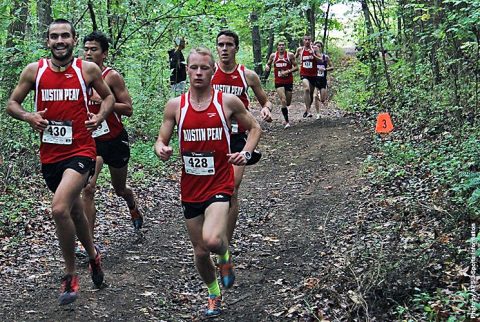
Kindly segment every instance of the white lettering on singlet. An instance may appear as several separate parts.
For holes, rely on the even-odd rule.
[[[80,89],[41,89],[41,101],[45,102],[48,101],[75,101],[79,99]]]
[[[281,63],[276,63],[276,67],[278,68],[287,67],[288,64],[285,62]]]
[[[198,129],[183,129],[183,139],[185,142],[206,141],[211,141],[222,140],[222,128],[202,128]]]
[[[240,86],[236,86],[220,84],[214,84],[213,86],[215,90],[218,90],[224,92],[222,93],[232,94],[238,96],[242,95],[244,88]]]
[[[314,56],[312,55],[305,55],[307,56],[302,56],[302,60],[304,61],[306,60],[310,60],[314,59]]]

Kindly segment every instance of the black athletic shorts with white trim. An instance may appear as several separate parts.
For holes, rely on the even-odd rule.
[[[95,160],[88,157],[77,156],[71,158],[54,163],[48,164],[42,164],[41,167],[43,177],[48,187],[51,191],[55,193],[62,179],[63,174],[66,169],[72,169],[76,171],[81,174],[89,172],[89,176],[84,185],[86,185],[95,172]]]
[[[292,92],[293,90],[293,84],[279,84],[275,83],[275,88],[276,88],[284,87],[286,92],[287,91]]]
[[[204,214],[206,209],[212,204],[216,202],[230,202],[232,196],[225,194],[221,194],[217,194],[207,200],[203,202],[194,203],[190,202],[182,202],[182,206],[185,218],[186,219],[191,219]]]
[[[317,85],[316,87],[320,89],[327,88],[327,78],[325,77],[317,77]]]
[[[96,140],[96,146],[97,156],[102,156],[104,163],[114,168],[122,168],[128,164],[130,156],[130,151],[128,135],[127,131],[124,129],[116,138],[106,141],[102,141]]]
[[[231,134],[230,139],[230,148],[232,153],[236,152],[240,152],[244,149],[247,139],[247,134],[244,132],[240,132],[242,133]],[[260,151],[256,150],[254,150],[251,156],[251,157],[250,161],[249,159],[246,165],[252,165],[256,163],[260,160],[262,155]]]
[[[319,84],[317,81],[318,76],[301,76],[302,81],[303,79],[307,79],[308,80],[310,84],[319,89],[320,89]]]

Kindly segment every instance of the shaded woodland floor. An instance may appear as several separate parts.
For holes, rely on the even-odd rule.
[[[274,112],[274,123],[262,125],[264,133],[260,146],[263,156],[262,162],[248,168],[240,191],[241,213],[232,248],[237,275],[236,286],[224,292],[224,312],[218,321],[305,321],[354,319],[362,309],[361,300],[349,286],[356,285],[355,278],[343,276],[344,272],[356,269],[349,266],[352,249],[357,209],[365,189],[359,171],[368,149],[368,136],[353,120],[331,106],[322,110],[321,120],[302,118],[303,104],[297,101],[292,104],[290,111],[292,127],[284,130],[279,107]],[[143,181],[134,185],[146,217],[145,226],[140,234],[134,233],[128,218],[126,207],[109,187],[100,188],[98,195],[98,226],[96,230],[96,240],[104,250],[103,263],[106,276],[105,287],[100,290],[93,289],[86,264],[79,263],[80,297],[74,304],[62,307],[56,303],[62,272],[61,256],[55,236],[53,223],[49,218],[49,194],[41,192],[40,206],[43,213],[31,221],[25,239],[15,246],[4,246],[0,262],[0,298],[0,316],[2,321],[200,321],[206,302],[206,290],[194,268],[191,248],[184,225],[179,200],[178,174],[174,171],[160,178],[147,175]],[[294,97],[301,98],[300,91]]]

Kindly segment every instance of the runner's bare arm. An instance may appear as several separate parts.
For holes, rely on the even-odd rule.
[[[291,67],[290,73],[294,73],[294,72],[298,71],[298,67],[295,56],[293,53],[289,53],[289,58],[292,64],[292,69]]]
[[[295,53],[295,57],[298,58],[300,55],[302,48],[303,47],[298,47]]]
[[[224,108],[227,112],[226,115],[235,118],[238,122],[243,127],[248,131],[248,135],[246,143],[243,150],[252,153],[256,147],[259,141],[262,131],[260,126],[256,119],[245,109],[243,104],[237,96],[228,94],[223,95]],[[247,161],[245,155],[240,152],[236,152],[229,155],[229,162],[235,165],[244,165]]]
[[[173,153],[172,147],[168,145],[174,130],[174,128],[177,123],[177,113],[179,109],[180,102],[180,98],[178,97],[168,101],[165,107],[164,112],[164,116],[162,124],[160,128],[158,137],[154,147],[156,155],[163,161],[167,161]]]
[[[126,87],[124,79],[117,71],[111,70],[107,75],[105,79],[106,83],[110,88],[114,95],[115,99],[115,103],[113,109],[116,113],[120,115],[124,115],[129,117],[133,114],[132,100]]]
[[[35,79],[38,68],[38,63],[31,63],[23,70],[20,76],[19,82],[13,91],[8,101],[6,111],[8,114],[16,119],[27,122],[35,130],[41,132],[48,126],[48,121],[42,117],[45,114],[46,110],[38,112],[28,112],[21,105],[30,91],[34,89],[35,83]]]
[[[97,114],[89,113],[89,119],[84,123],[89,131],[94,131],[106,118],[113,110],[113,106],[115,102],[115,99],[110,89],[106,83],[103,79],[100,69],[97,64],[90,62],[82,61],[82,66],[85,80],[87,84],[91,85],[101,98],[102,99],[99,112]]]
[[[271,113],[272,105],[262,87],[260,80],[258,76],[253,70],[245,69],[245,74],[247,81],[248,86],[251,87],[258,101],[262,107],[261,112],[263,119],[268,122],[272,121]]]
[[[329,56],[327,56],[327,66],[326,70],[329,71],[330,71],[334,70],[334,66]]]
[[[269,72],[275,56],[275,53],[272,53],[269,58],[266,64],[265,69],[266,72]]]

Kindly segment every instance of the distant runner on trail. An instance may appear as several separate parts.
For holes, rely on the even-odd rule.
[[[318,50],[321,54],[321,59],[317,59],[317,91],[314,99],[316,111],[316,120],[320,119],[320,101],[325,108],[325,104],[328,97],[327,74],[328,71],[332,71],[334,68],[333,64],[329,56],[323,52],[323,43],[320,41],[315,41],[314,45]]]
[[[262,107],[261,112],[263,119],[268,122],[272,121],[271,115],[272,105],[262,87],[259,77],[255,72],[236,62],[236,54],[239,49],[239,37],[235,32],[228,30],[222,30],[217,35],[216,42],[216,46],[219,59],[212,81],[213,88],[222,92],[238,96],[243,103],[244,109],[249,110],[248,87],[252,89],[258,101]],[[229,215],[227,236],[230,243],[231,243],[239,212],[239,206],[238,193],[245,169],[245,165],[234,165],[235,189],[231,199],[231,205]],[[232,128],[232,133],[230,145],[232,152],[239,152],[243,150],[247,139],[246,129],[239,125],[234,121]],[[248,164],[259,160],[259,154],[254,153],[251,160]]]
[[[194,250],[196,268],[208,289],[208,302],[205,315],[210,317],[221,314],[221,302],[222,298],[211,253],[217,254],[221,281],[225,288],[233,287],[235,278],[227,233],[227,228],[230,202],[234,189],[234,174],[233,165],[241,166],[247,163],[260,138],[261,129],[258,123],[235,95],[223,93],[212,88],[211,83],[215,65],[212,53],[206,48],[192,49],[187,59],[187,72],[191,85],[188,92],[167,102],[164,112],[164,117],[155,146],[155,151],[161,160],[165,161],[169,159],[173,151],[169,145],[175,126],[177,126],[180,152],[183,163],[181,181],[181,200],[187,228]],[[241,152],[230,152],[230,130],[233,119],[237,120],[240,126],[249,131],[248,139]]]
[[[304,118],[313,116],[310,112],[313,100],[314,90],[318,86],[316,81],[317,75],[317,67],[316,60],[320,58],[320,54],[317,48],[312,46],[311,41],[311,36],[306,34],[303,38],[303,46],[296,49],[295,57],[299,59],[300,69],[300,76],[302,80],[302,85],[304,89],[304,93],[305,111],[303,115]]]
[[[270,71],[272,63],[274,67],[274,81],[276,90],[281,102],[282,107],[281,110],[285,120],[284,125],[285,128],[290,127],[288,112],[288,108],[291,104],[293,87],[293,72],[297,71],[298,69],[294,54],[285,50],[285,41],[279,41],[277,44],[277,52],[271,54],[265,67],[266,72]]]
[[[57,19],[50,24],[47,31],[47,44],[51,52],[51,58],[29,64],[23,71],[18,84],[8,102],[7,113],[15,118],[29,123],[32,128],[41,134],[40,157],[43,176],[48,187],[54,194],[51,206],[51,214],[55,222],[56,230],[65,264],[65,274],[62,280],[62,289],[59,299],[60,306],[76,300],[79,286],[75,268],[75,235],[81,242],[88,253],[92,279],[97,288],[103,284],[104,274],[101,267],[101,253],[94,246],[87,219],[84,213],[83,204],[80,195],[82,189],[94,172],[96,153],[92,132],[99,127],[113,109],[114,97],[102,78],[101,71],[96,64],[73,58],[73,50],[77,40],[75,30],[71,22],[63,19]],[[86,88],[90,86],[94,88],[102,102],[96,115],[88,109]],[[27,112],[21,105],[31,89],[35,89],[35,112]]]
[[[108,165],[112,184],[116,194],[124,199],[129,209],[131,220],[135,229],[140,229],[143,224],[143,217],[139,210],[132,189],[126,183],[130,151],[128,134],[122,123],[122,116],[130,117],[133,113],[132,102],[123,78],[117,71],[103,64],[108,54],[109,44],[109,39],[103,32],[94,31],[83,39],[85,60],[92,62],[99,66],[102,71],[102,76],[114,95],[115,101],[112,112],[97,130],[92,133],[96,143],[96,161],[95,174],[83,190],[83,199],[85,210],[93,236],[96,218],[96,212],[94,200],[97,179],[102,169],[104,163]],[[88,91],[88,102],[90,111],[94,113],[99,110],[102,100],[91,87]]]

